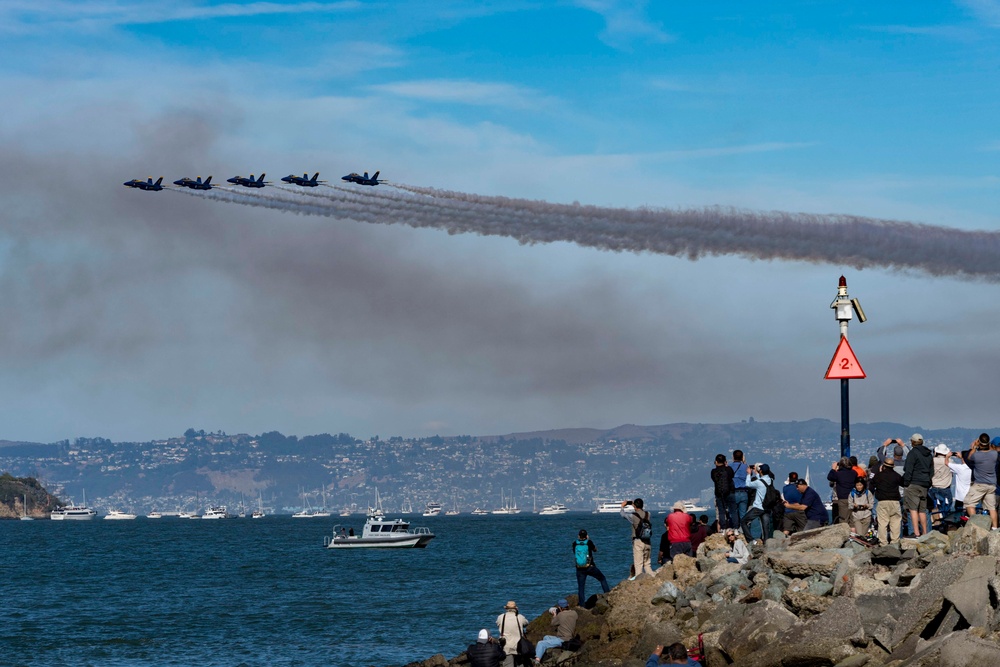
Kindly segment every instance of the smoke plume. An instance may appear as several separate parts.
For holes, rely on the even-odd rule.
[[[1000,283],[1000,272],[994,259],[1000,255],[1000,233],[967,231],[936,226],[847,215],[826,215],[713,207],[694,209],[612,208],[479,195],[394,184],[395,190],[351,190],[337,186],[295,191],[285,188],[240,192],[229,189],[211,191],[207,196],[221,201],[375,224],[402,224],[418,228],[444,229],[451,234],[466,233],[510,237],[523,244],[570,242],[586,247],[619,252],[648,252],[692,259],[713,255],[736,255],[752,259],[777,259],[832,263],[859,268],[885,267],[928,274]]]

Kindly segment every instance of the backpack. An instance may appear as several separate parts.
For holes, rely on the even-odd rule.
[[[641,519],[639,526],[635,529],[636,539],[646,543],[650,543],[652,532],[651,522],[649,520],[650,513],[645,511],[645,517]]]
[[[762,501],[762,506],[764,510],[769,511],[773,510],[776,505],[781,501],[781,495],[775,487],[773,481],[769,484],[764,481],[766,489]]]
[[[589,545],[589,540],[576,540],[574,543],[574,554],[576,566],[577,568],[582,569],[588,568],[592,563]]]

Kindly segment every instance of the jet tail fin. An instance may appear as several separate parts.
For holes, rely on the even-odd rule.
[[[316,172],[312,178],[311,181],[313,182],[317,182],[319,174],[319,172]]]
[[[160,176],[154,184],[155,185],[161,185],[161,184],[163,180],[163,176]]]
[[[264,182],[265,174],[263,172],[257,180],[258,183],[262,183]]]
[[[372,175],[371,180],[375,181],[377,180],[380,173],[380,171],[377,171]]]
[[[211,183],[212,178],[211,174],[204,182],[205,185],[207,185]]]

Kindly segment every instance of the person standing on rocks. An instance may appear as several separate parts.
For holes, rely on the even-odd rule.
[[[733,523],[736,519],[730,516],[730,501],[734,499],[733,495],[735,490],[733,469],[728,466],[726,456],[720,453],[715,458],[715,466],[710,474],[714,487],[717,514],[722,528],[736,527]]]
[[[733,453],[733,461],[729,465],[734,474],[733,481],[734,489],[733,500],[730,506],[730,518],[736,523],[730,527],[736,528],[741,525],[742,519],[748,509],[749,499],[749,491],[746,484],[747,468],[742,450],[736,449]]]
[[[696,557],[698,548],[704,541],[708,535],[707,524],[707,516],[704,524],[700,522],[694,514],[689,514],[691,521],[690,525],[691,541],[691,555]]]
[[[833,462],[827,478],[834,486],[836,501],[834,505],[834,523],[849,522],[850,518],[848,498],[857,478],[857,474],[850,465],[850,460],[846,457],[842,457],[839,461]]]
[[[952,453],[948,460],[948,465],[952,472],[954,477],[954,490],[953,494],[954,506],[955,511],[964,511],[964,500],[970,488],[972,480],[972,469],[966,464],[965,460],[969,453],[967,450],[960,453]]]
[[[574,558],[576,565],[576,574],[578,586],[578,604],[582,606],[585,600],[585,589],[586,577],[591,576],[598,580],[604,593],[610,592],[610,588],[606,578],[596,564],[594,560],[594,555],[597,551],[597,546],[588,538],[588,533],[585,529],[581,529],[578,534],[578,538],[573,544]]]
[[[658,550],[658,555],[657,560],[659,566],[671,561],[670,551],[669,534],[669,515],[664,518],[664,531],[660,539]]]
[[[932,482],[934,467],[933,454],[924,444],[922,434],[916,433],[911,436],[911,449],[905,460],[904,466],[903,485],[905,489],[903,499],[904,507],[909,511],[910,523],[915,538],[927,533],[927,494]]]
[[[691,531],[691,517],[684,510],[684,505],[683,501],[676,501],[672,507],[672,511],[666,518],[670,547],[670,555],[671,561],[678,554],[692,556]]]
[[[805,513],[803,510],[789,509],[789,504],[797,505],[801,503],[802,499],[802,495],[798,490],[798,476],[797,472],[790,472],[788,476],[788,483],[783,487],[782,494],[785,505],[785,511],[783,521],[782,530],[786,535],[803,530],[806,522]]]
[[[751,507],[744,516],[741,522],[742,530],[748,542],[752,540],[751,526],[754,521],[760,519],[762,540],[766,541],[771,535],[771,508],[765,511],[763,504],[767,488],[775,483],[767,463],[758,465],[749,467],[746,479],[746,486],[754,491],[754,499]]]
[[[496,625],[500,631],[500,641],[504,651],[503,667],[514,667],[517,655],[517,644],[524,633],[524,629],[529,621],[519,613],[516,603],[512,600],[505,605],[503,613],[497,617]]]
[[[878,473],[873,477],[871,490],[877,501],[877,537],[881,545],[887,545],[899,542],[902,515],[901,511],[899,490],[902,483],[902,478],[896,471],[894,467],[894,456],[888,456]]]
[[[496,639],[491,636],[488,630],[483,629],[479,631],[477,642],[469,646],[466,651],[471,667],[499,667],[504,658],[504,652]]]
[[[934,449],[934,464],[933,475],[928,493],[928,504],[932,512],[931,517],[931,525],[941,522],[943,516],[952,511],[952,488],[954,475],[948,463],[952,455],[949,447],[944,444],[938,444]]]
[[[805,479],[796,480],[797,491],[801,494],[801,501],[797,503],[784,502],[786,510],[802,510],[805,514],[805,521],[804,530],[808,531],[826,525],[828,517],[827,511],[822,500],[817,492],[809,486]]]
[[[637,497],[633,502],[633,512],[626,512],[628,501],[622,501],[620,515],[632,524],[632,545],[634,574],[629,579],[633,579],[643,573],[654,574],[650,559],[651,551],[651,530],[650,515],[648,511],[644,510],[644,500]]]
[[[971,445],[969,454],[964,458],[972,469],[973,481],[964,499],[964,505],[969,516],[974,516],[976,504],[982,503],[983,507],[989,512],[993,530],[997,530],[998,520],[995,490],[997,481],[996,468],[998,457],[998,453],[991,448],[988,434],[984,433]]]
[[[546,635],[536,644],[535,664],[540,664],[546,649],[562,646],[564,642],[571,640],[575,634],[575,630],[578,619],[578,613],[570,608],[567,599],[560,599],[552,610],[552,618],[550,624],[555,630],[555,635]]]

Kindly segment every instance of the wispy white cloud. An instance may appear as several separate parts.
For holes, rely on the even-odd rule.
[[[266,2],[208,4],[197,2],[175,2],[152,7],[135,3],[106,0],[91,2],[75,2],[64,0],[43,3],[14,0],[0,4],[0,30],[11,33],[29,33],[60,26],[93,29],[102,26],[159,23],[212,19],[237,18],[270,15],[342,12],[359,8],[362,4],[357,0],[339,0],[335,2],[308,2],[288,3]]]
[[[1000,1],[996,0],[960,0],[960,4],[966,7],[981,22],[991,27],[1000,27]]]
[[[600,39],[608,45],[618,49],[628,49],[634,41],[641,40],[662,43],[673,41],[674,37],[663,30],[661,25],[650,20],[646,15],[647,0],[574,0],[577,6],[600,14],[605,22],[605,28],[600,35]]]
[[[375,85],[368,89],[397,96],[433,102],[452,103],[481,106],[522,109],[539,109],[554,103],[552,98],[530,88],[503,83],[442,79],[426,79]]]

